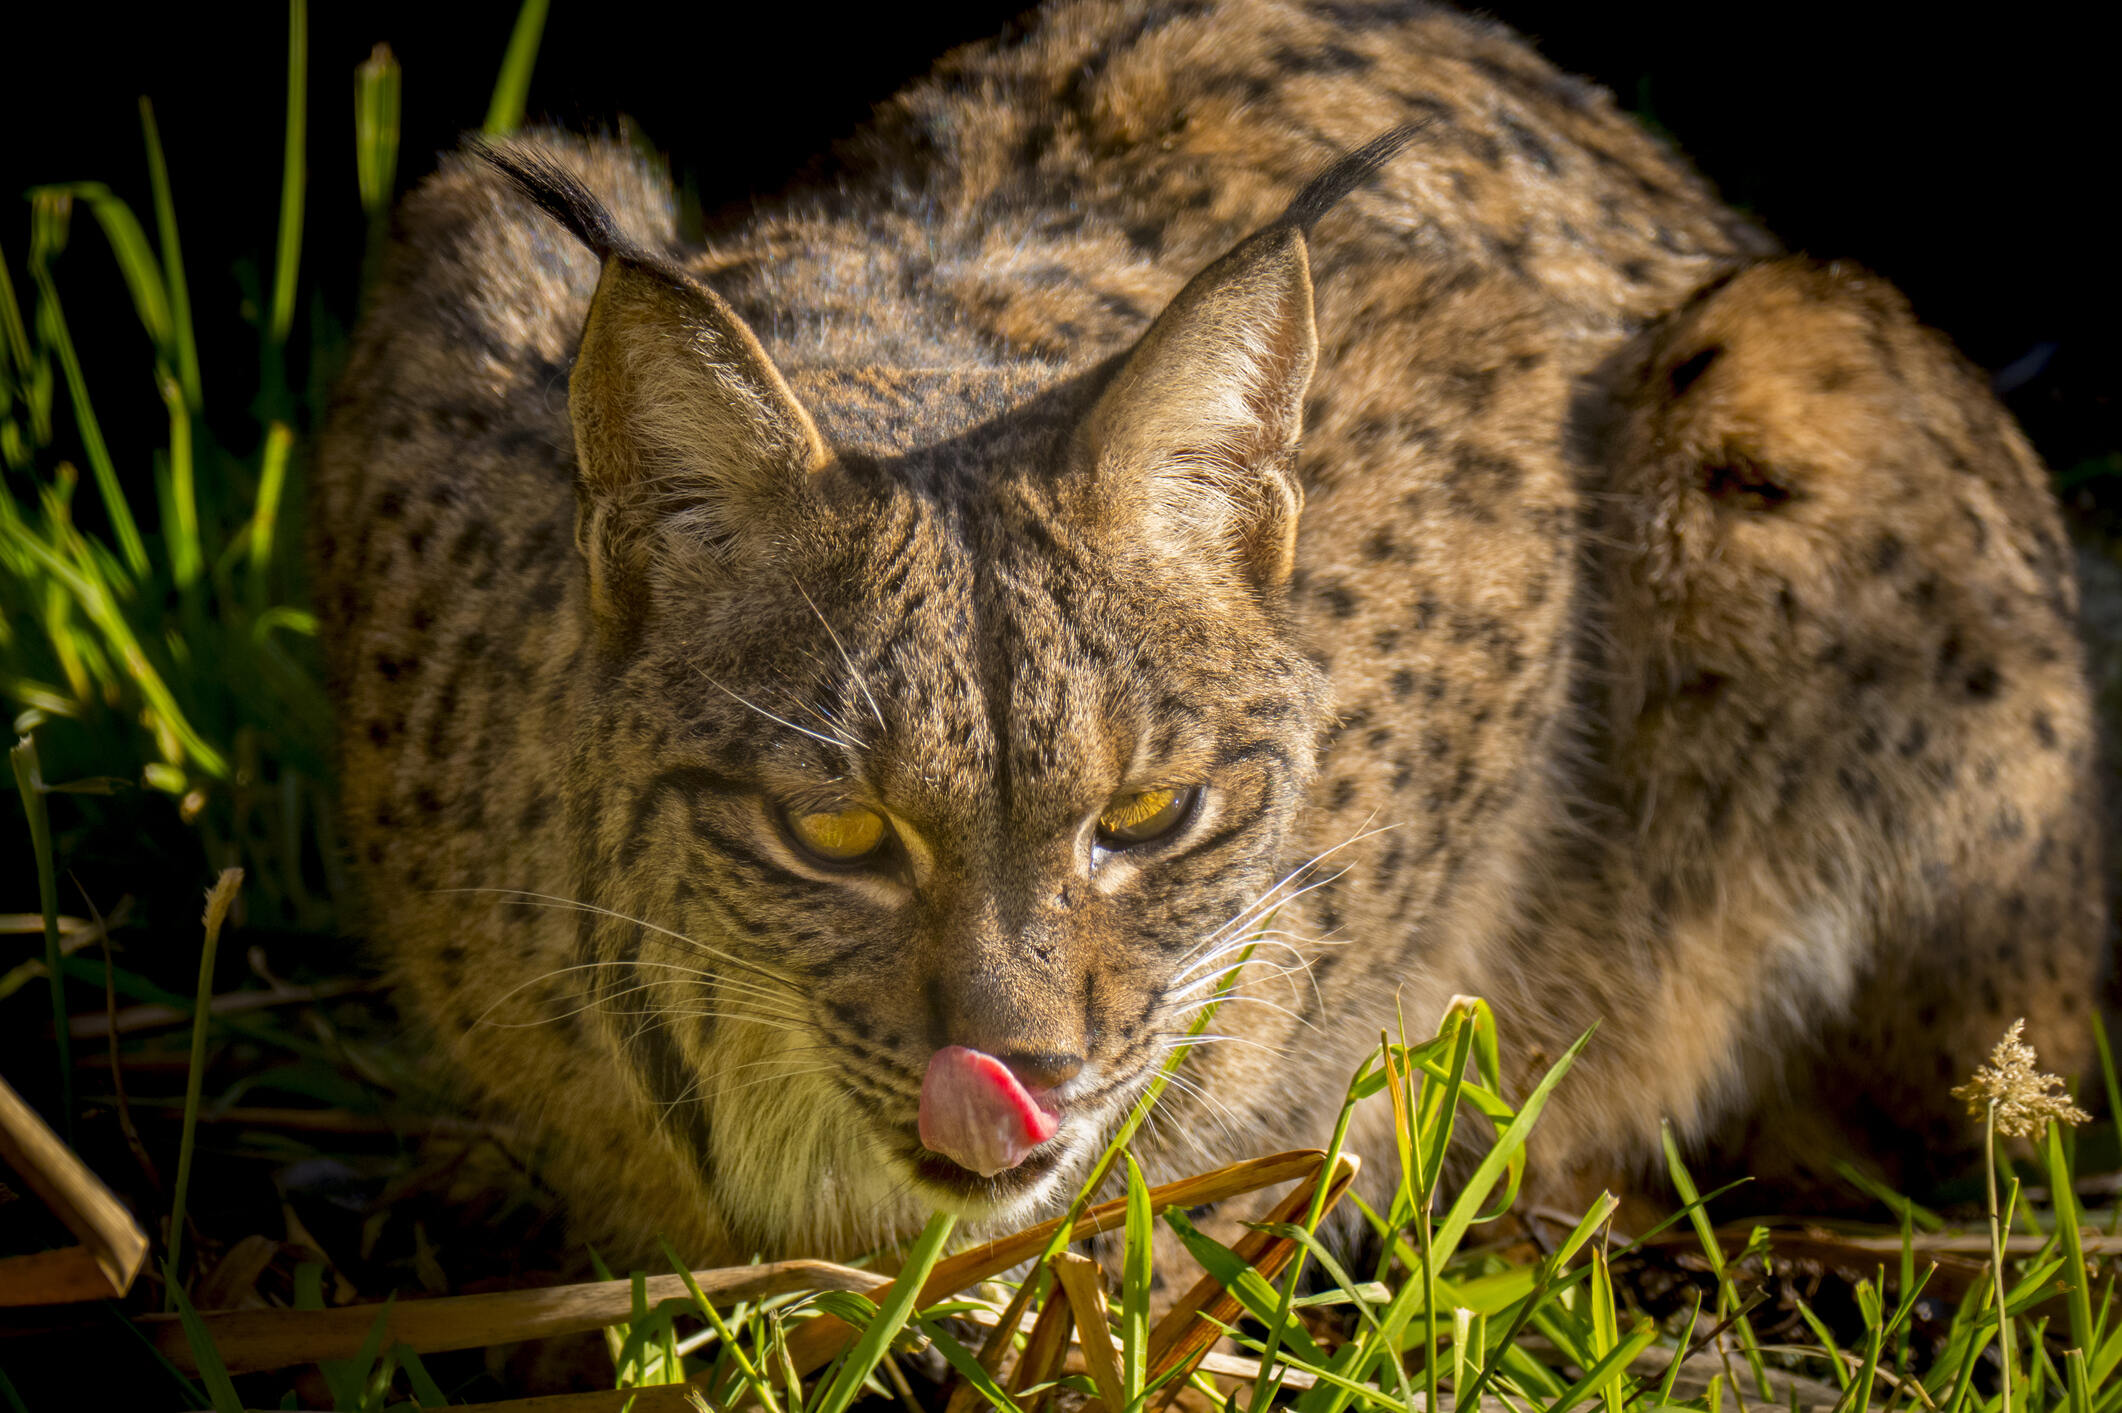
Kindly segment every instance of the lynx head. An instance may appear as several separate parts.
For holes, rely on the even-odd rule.
[[[612,915],[584,915],[580,960],[598,972],[605,1043],[733,1233],[759,1249],[852,1238],[898,1220],[907,1194],[974,1214],[1012,1215],[1058,1190],[1143,1090],[1274,902],[1285,835],[1306,793],[1327,687],[1288,629],[1284,603],[1302,498],[1292,470],[1316,348],[1305,226],[1406,138],[1399,133],[1321,179],[1286,219],[1243,242],[1185,286],[1131,350],[1096,370],[780,370],[722,298],[673,263],[629,244],[575,179],[527,149],[495,149],[494,163],[604,260],[569,388],[577,452],[578,536],[602,678],[574,763],[578,890]]]

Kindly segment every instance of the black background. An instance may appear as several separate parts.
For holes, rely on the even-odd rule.
[[[1796,248],[1866,262],[1903,286],[1922,315],[2004,379],[2012,406],[2059,471],[2119,446],[2112,397],[2122,366],[2115,248],[2114,27],[2075,7],[2016,6],[1951,24],[1916,9],[1572,5],[1505,1],[1493,10],[1562,67],[1594,77],[1666,129],[1730,198],[1751,209]],[[33,182],[96,179],[149,210],[135,96],[152,96],[167,147],[205,358],[209,412],[241,417],[214,389],[249,388],[257,336],[241,321],[234,266],[269,252],[277,213],[287,15],[280,5],[124,7],[72,3],[10,18],[6,83],[1,85],[0,238],[20,285],[27,212],[11,198]],[[774,188],[945,48],[998,30],[1014,5],[657,7],[554,0],[530,96],[530,115],[595,127],[629,115],[713,208]],[[514,16],[513,3],[384,3],[312,6],[307,273],[337,318],[350,313],[363,227],[353,185],[351,70],[382,40],[405,68],[401,191],[459,131],[479,124]],[[78,331],[94,388],[130,378],[138,405],[101,408],[120,452],[144,452],[162,426],[139,342]],[[72,321],[131,317],[85,217],[60,271]]]

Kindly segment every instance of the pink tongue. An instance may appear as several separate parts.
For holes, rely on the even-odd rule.
[[[927,1070],[921,1093],[918,1129],[924,1146],[985,1177],[1019,1165],[1032,1150],[1052,1137],[1059,1127],[1058,1115],[1027,1090],[1003,1062],[982,1052],[962,1046],[949,1046],[936,1052]]]

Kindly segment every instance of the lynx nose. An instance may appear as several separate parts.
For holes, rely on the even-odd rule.
[[[925,1074],[920,1100],[918,1130],[923,1146],[986,1178],[1020,1164],[1035,1148],[1052,1138],[1059,1128],[1059,1111],[1047,1096],[1048,1085],[1027,1089],[1015,1067],[992,1055],[955,1044],[936,1051]],[[1036,1074],[1068,1077],[1080,1069],[1080,1060],[1034,1069]]]
[[[1034,1092],[1057,1088],[1075,1077],[1083,1068],[1084,1058],[1079,1055],[1055,1053],[1013,1052],[997,1056],[1022,1083]]]

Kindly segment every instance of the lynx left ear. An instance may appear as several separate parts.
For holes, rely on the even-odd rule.
[[[1280,587],[1292,571],[1302,492],[1293,472],[1304,398],[1317,356],[1311,280],[1304,236],[1294,224],[1277,224],[1245,241],[1193,279],[1153,323],[1106,388],[1079,432],[1079,464],[1086,465],[1101,515],[1122,517],[1170,553],[1233,559],[1262,588]]]

